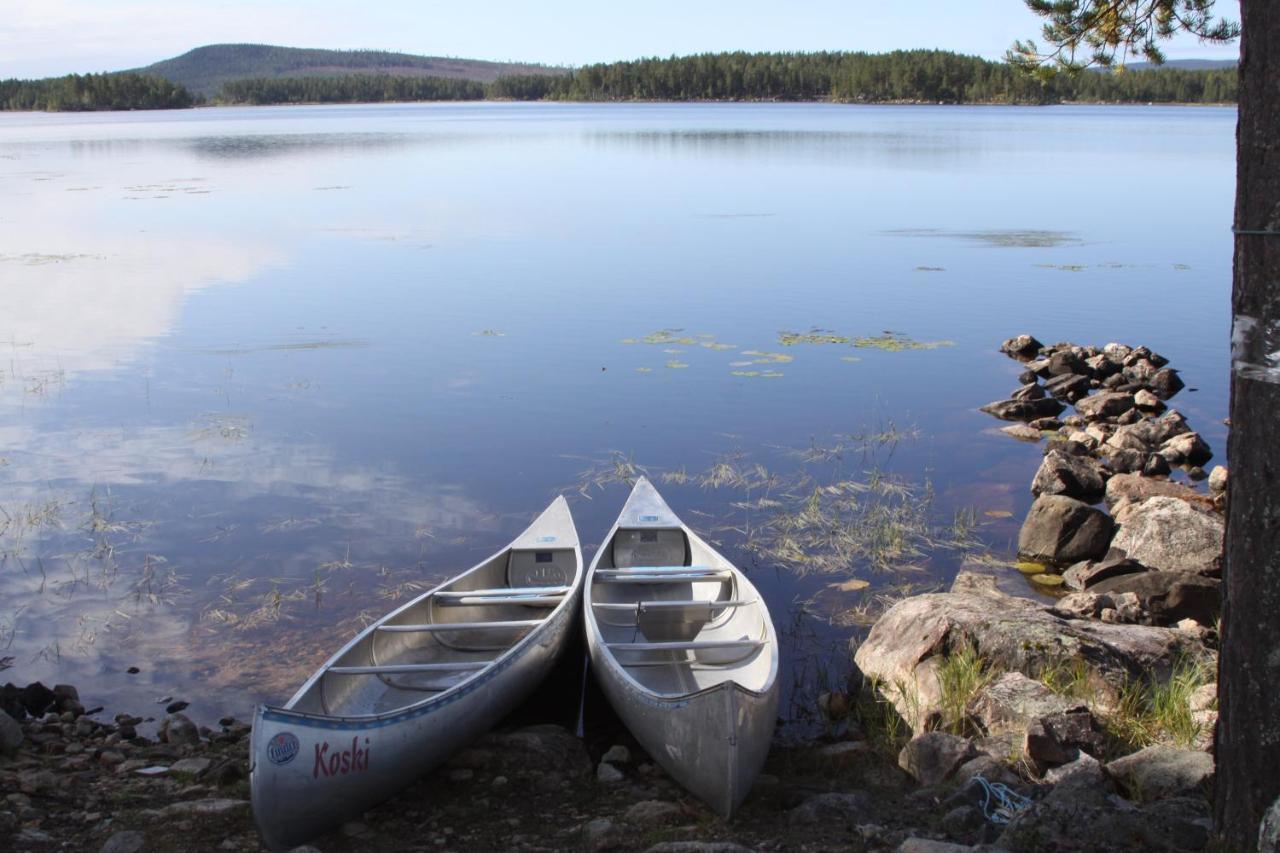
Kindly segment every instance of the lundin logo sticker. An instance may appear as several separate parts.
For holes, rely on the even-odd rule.
[[[279,765],[287,764],[293,760],[300,751],[300,744],[298,738],[290,732],[281,732],[272,737],[268,743],[266,750],[268,759],[274,764]]]

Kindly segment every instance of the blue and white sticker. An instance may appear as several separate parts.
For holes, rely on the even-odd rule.
[[[642,515],[638,518],[641,523],[651,523],[658,522],[662,520],[660,516],[654,515]]]
[[[270,762],[276,765],[285,765],[292,761],[300,751],[300,744],[298,738],[290,732],[285,731],[277,734],[271,738],[266,747],[267,756]]]
[[[537,543],[548,543],[556,541],[557,537],[553,535],[548,535],[537,538]]]

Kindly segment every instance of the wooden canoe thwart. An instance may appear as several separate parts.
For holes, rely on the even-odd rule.
[[[725,817],[731,817],[747,795],[768,754],[777,716],[779,655],[775,629],[763,600],[744,574],[679,520],[648,480],[641,477],[590,566],[584,594],[584,618],[593,672],[615,710],[645,749],[674,778]]]
[[[349,820],[390,797],[492,727],[544,680],[575,627],[584,574],[578,536],[566,501],[560,496],[511,544],[483,562],[400,607],[365,629],[327,661],[283,707],[259,706],[255,712],[251,744],[251,797],[255,820],[265,842],[274,850],[288,849]]]

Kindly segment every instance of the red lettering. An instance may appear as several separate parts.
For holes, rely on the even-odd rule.
[[[362,750],[358,736],[353,738],[349,749],[330,752],[330,743],[314,744],[314,755],[313,778],[328,777],[366,771],[369,767],[369,738],[364,738],[364,746]]]
[[[329,774],[326,768],[325,760],[325,756],[330,746],[326,743],[322,745],[318,744],[315,745],[315,762],[313,770],[313,778],[318,778],[323,775],[328,776]]]
[[[352,757],[350,752],[344,750],[340,756],[340,772],[344,775],[351,771]]]

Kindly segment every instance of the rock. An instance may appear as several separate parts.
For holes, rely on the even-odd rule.
[[[1105,498],[1107,506],[1113,509],[1122,499],[1136,504],[1155,496],[1173,497],[1206,508],[1211,506],[1210,500],[1195,490],[1183,484],[1165,480],[1158,480],[1136,474],[1127,473],[1114,475],[1106,481]]]
[[[966,845],[956,844],[944,841],[912,836],[907,838],[895,849],[895,853],[966,853],[975,849]]]
[[[989,572],[970,568],[962,567],[956,576],[949,591],[955,593],[961,593],[990,595],[999,597],[1004,595],[999,588],[997,577]]]
[[[1121,365],[1112,360],[1102,353],[1086,358],[1085,363],[1092,375],[1099,379],[1105,379],[1120,372]]]
[[[248,800],[226,799],[199,799],[172,803],[159,810],[161,817],[212,816],[236,814],[243,812],[247,814],[250,808],[250,804]]]
[[[1075,760],[1047,770],[1044,776],[1044,781],[1049,784],[1057,785],[1071,780],[1074,784],[1084,784],[1100,788],[1111,787],[1111,782],[1104,772],[1100,761],[1086,752],[1080,752]]]
[[[870,799],[865,793],[859,792],[842,793],[833,792],[813,795],[787,813],[787,821],[791,826],[822,825],[842,824],[846,826],[852,826],[866,821],[869,817]]]
[[[583,829],[585,845],[588,850],[595,851],[606,849],[610,844],[613,831],[615,826],[613,822],[606,818],[597,818],[588,822]]]
[[[1028,423],[1028,426],[1034,429],[1042,431],[1056,431],[1061,429],[1063,425],[1062,422],[1055,418],[1040,418]]]
[[[839,691],[827,691],[820,694],[817,702],[819,709],[825,718],[833,722],[843,720],[849,713],[850,705],[847,693]]]
[[[1208,487],[1210,491],[1216,494],[1222,494],[1226,492],[1228,483],[1228,469],[1224,466],[1219,465],[1213,468],[1208,477]]]
[[[614,745],[602,756],[602,761],[609,763],[619,763],[623,764],[628,763],[631,759],[630,753],[627,747],[622,745]]]
[[[1010,395],[1011,399],[1024,401],[1041,399],[1046,396],[1045,388],[1041,386],[1036,382],[1032,382],[1021,386]]]
[[[158,731],[158,737],[161,742],[177,745],[195,744],[199,742],[199,730],[191,720],[181,713],[176,713],[165,718]]]
[[[1041,765],[1053,765],[1064,764],[1076,760],[1081,752],[1096,756],[1102,752],[1103,736],[1092,715],[1087,709],[1045,715],[1027,726],[1025,738],[1024,749],[1027,756]]]
[[[1148,455],[1145,451],[1139,450],[1116,448],[1105,448],[1107,454],[1106,461],[1109,468],[1114,474],[1140,473],[1147,463]]]
[[[1196,466],[1192,466],[1186,469],[1187,476],[1194,481],[1201,481],[1207,478],[1207,473],[1202,467]]]
[[[55,697],[54,692],[40,682],[34,682],[21,689],[19,700],[27,714],[32,717],[40,717],[54,705]]]
[[[1098,681],[1097,689],[1101,698],[1112,700],[1130,679],[1170,673],[1176,660],[1183,657],[1205,658],[1208,654],[1201,642],[1187,633],[1168,628],[1107,624],[1092,620],[1062,619],[1043,605],[1026,599],[975,594],[935,593],[911,597],[893,605],[878,620],[856,650],[855,661],[864,676],[875,680],[878,688],[915,732],[940,710],[940,692],[937,687],[937,665],[947,650],[970,643],[995,671],[1041,672],[1087,660]]]
[[[143,849],[146,841],[144,833],[136,831],[122,831],[113,833],[101,847],[98,853],[137,853]]]
[[[1093,589],[1117,597],[1130,593],[1137,598],[1139,610],[1149,612],[1156,624],[1175,624],[1180,620],[1190,618],[1201,624],[1212,624],[1220,612],[1220,580],[1182,572],[1168,572],[1152,571],[1139,574],[1113,578],[1099,583]]]
[[[1003,674],[982,688],[970,701],[966,710],[979,722],[987,733],[1010,732],[1021,735],[1030,723],[1043,716],[1074,711],[1082,708],[1081,703],[1064,698],[1052,692],[1043,684],[1015,671]]]
[[[1039,377],[1033,370],[1024,370],[1018,375],[1017,380],[1020,385],[1026,385],[1038,382]]]
[[[1144,412],[1157,414],[1161,412],[1165,409],[1165,404],[1154,394],[1145,388],[1134,393],[1135,406]]]
[[[1212,459],[1212,452],[1206,442],[1195,432],[1188,432],[1173,436],[1160,446],[1160,453],[1166,457],[1171,464],[1183,464],[1200,466]]]
[[[1149,801],[1176,796],[1202,796],[1211,791],[1214,774],[1214,758],[1202,751],[1155,745],[1113,761],[1105,766],[1106,771],[1130,796]]]
[[[1102,392],[1076,401],[1075,408],[1082,415],[1091,420],[1117,416],[1134,408],[1135,403],[1133,395],[1119,392]]]
[[[678,805],[670,802],[655,800],[646,800],[635,803],[627,809],[624,818],[627,822],[651,825],[667,825],[680,822],[686,812]]]
[[[815,750],[815,756],[835,766],[846,766],[866,757],[871,748],[865,741],[843,741],[836,743],[824,745]]]
[[[1149,478],[1168,476],[1171,472],[1171,467],[1168,462],[1167,458],[1158,453],[1154,453],[1147,457],[1147,460],[1142,469],[1142,475]]]
[[[985,818],[981,810],[975,806],[966,804],[955,807],[943,815],[940,826],[944,833],[953,838],[963,838],[972,834],[985,824]]]
[[[1149,437],[1150,430],[1144,427],[1142,422],[1119,426],[1108,439],[1106,443],[1107,447],[1125,450],[1134,450],[1146,454],[1152,449]]]
[[[212,760],[208,758],[198,757],[191,757],[178,760],[171,765],[169,769],[171,773],[186,774],[194,776],[199,776],[206,772],[212,764]]]
[[[1194,691],[1189,698],[1189,709],[1194,712],[1213,709],[1217,702],[1218,696],[1218,687],[1216,683],[1210,683],[1201,686]]]
[[[1014,438],[1023,441],[1034,443],[1039,442],[1043,437],[1042,432],[1040,430],[1024,424],[1015,424],[1001,428],[1001,432]]]
[[[998,782],[1008,785],[1017,784],[1020,780],[1001,760],[989,755],[981,754],[960,766],[953,777],[956,784],[962,786],[979,777],[991,782]]]
[[[454,766],[469,766],[475,769],[508,771],[513,774],[526,771],[532,767],[555,767],[559,772],[577,776],[586,776],[593,772],[594,765],[581,740],[562,726],[544,724],[526,727],[517,730],[493,732],[482,737],[472,746],[449,763]],[[469,757],[459,763],[463,754]]]
[[[1155,395],[1162,400],[1168,400],[1185,386],[1175,370],[1166,367],[1158,370],[1145,382]]]
[[[698,841],[670,841],[659,843],[645,849],[644,853],[754,853],[751,849],[735,843],[723,841],[702,842]]]
[[[344,837],[353,838],[357,838],[368,834],[369,830],[368,826],[362,822],[356,821],[350,821],[342,824],[339,830]]]
[[[1042,343],[1030,335],[1022,334],[1007,340],[1002,343],[1000,351],[1011,356],[1026,359],[1034,356],[1044,347]]]
[[[1072,373],[1055,376],[1046,382],[1043,390],[1057,399],[1072,403],[1085,397],[1090,393],[1092,386],[1088,377]]]
[[[1277,798],[1266,811],[1261,822],[1259,830],[1258,853],[1280,853],[1280,798]]]
[[[976,751],[968,739],[940,731],[931,731],[915,736],[899,753],[898,765],[922,785],[929,786],[936,785],[952,777],[960,766],[976,756]]]
[[[189,707],[189,702],[179,700],[181,701],[174,701],[166,706],[166,713],[173,714],[179,713]]]
[[[1075,374],[1087,374],[1088,368],[1079,352],[1074,349],[1068,349],[1058,350],[1049,356],[1047,369],[1050,376],[1057,376]]]
[[[1063,495],[1091,504],[1102,500],[1105,492],[1106,478],[1100,465],[1090,459],[1066,454],[1056,450],[1050,450],[1046,454],[1032,482],[1031,490],[1034,495]]]
[[[1224,522],[1218,515],[1175,497],[1155,496],[1131,507],[1110,545],[1117,551],[1154,570],[1199,573],[1217,573],[1221,568]]]
[[[1115,603],[1110,596],[1087,592],[1075,592],[1058,599],[1051,608],[1050,612],[1063,618],[1076,619],[1086,619],[1099,618],[1104,610],[1109,608],[1114,609]]]
[[[597,768],[597,780],[606,784],[610,784],[622,781],[625,775],[611,764],[601,762]]]
[[[108,769],[116,767],[124,763],[127,760],[124,754],[116,750],[104,750],[98,756],[98,761],[101,766]]]
[[[0,755],[14,756],[24,740],[24,735],[20,724],[11,717],[7,712],[0,710]]]
[[[1085,590],[1104,580],[1115,577],[1143,572],[1148,569],[1133,558],[1114,558],[1084,561],[1072,565],[1063,574],[1065,585],[1070,589]]]
[[[1064,404],[1053,398],[1047,397],[1042,399],[1028,400],[1016,400],[1012,399],[994,402],[980,408],[979,410],[1005,420],[1027,421],[1043,417],[1054,417],[1061,413],[1065,408]]]
[[[1059,563],[1072,563],[1103,556],[1110,545],[1113,527],[1110,517],[1080,501],[1061,495],[1041,495],[1033,504],[1019,534],[1018,553],[1040,562]]]

